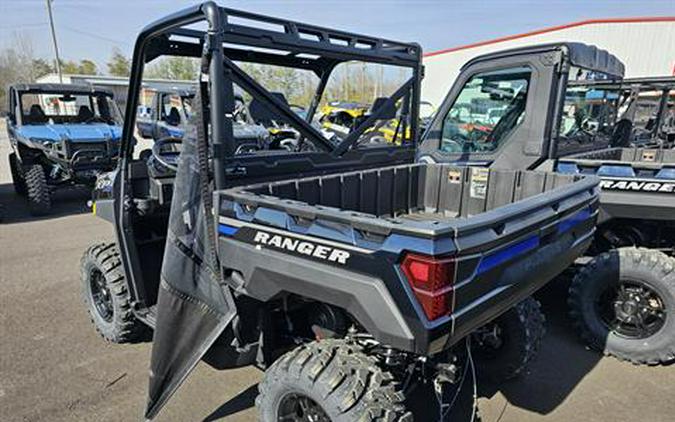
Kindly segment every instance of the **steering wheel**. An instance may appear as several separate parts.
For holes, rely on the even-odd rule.
[[[157,140],[152,147],[152,158],[155,160],[161,165],[174,172],[178,170],[178,158],[181,152],[170,146],[177,145],[182,145],[182,139],[173,137],[166,137]]]
[[[88,123],[96,121],[103,123],[107,123],[107,122],[104,118],[99,116],[94,115],[90,117],[86,119],[85,119],[84,123]]]
[[[453,153],[460,153],[463,151],[463,147],[461,143],[455,140],[447,138],[443,138],[441,141],[442,149],[444,152]]]

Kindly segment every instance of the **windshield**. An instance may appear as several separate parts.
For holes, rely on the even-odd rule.
[[[570,84],[566,90],[559,128],[557,147],[559,156],[597,148],[609,144],[614,128],[620,94],[620,85],[602,82],[594,84],[594,81],[605,79],[600,74],[577,68],[570,70]]]
[[[412,75],[410,69],[395,66],[353,61],[338,64],[331,73],[320,97],[315,98],[320,79],[315,73],[308,70],[255,63],[237,63],[240,67],[256,81],[296,114],[311,124],[336,145],[358,128],[368,117]],[[235,118],[249,123],[261,125],[269,130],[273,138],[294,138],[296,142],[300,137],[288,119],[271,111],[258,99],[254,99],[252,95],[240,86],[235,86],[236,99]],[[400,100],[367,128],[354,144],[358,147],[366,147],[406,143],[411,136],[409,119],[400,119],[403,109],[404,101]],[[309,110],[316,99],[316,107],[309,116]]]
[[[85,124],[102,123],[120,125],[122,120],[118,108],[111,97],[103,94],[42,93],[25,93],[20,96],[22,119],[22,123],[29,125],[58,124]]]
[[[522,120],[524,115],[531,72],[529,68],[520,67],[511,69],[482,73],[473,76],[465,84],[453,105],[447,113],[443,121],[441,151],[451,153],[491,152],[497,149],[508,135]]]
[[[161,111],[160,120],[164,121],[173,126],[177,126],[188,121],[192,115],[192,102],[195,94],[185,94],[181,95],[177,94],[162,94],[161,99]]]

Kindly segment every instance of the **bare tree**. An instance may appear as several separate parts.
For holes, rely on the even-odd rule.
[[[6,87],[11,84],[32,82],[36,79],[38,71],[43,69],[40,65],[36,66],[34,54],[32,39],[24,33],[15,32],[13,35],[11,46],[0,51],[0,109],[4,111],[7,107],[6,94]]]

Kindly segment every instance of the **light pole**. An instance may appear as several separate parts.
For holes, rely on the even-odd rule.
[[[60,83],[63,83],[59,53],[54,23],[51,5],[52,0],[46,0],[47,7],[50,23],[52,37],[54,46],[56,61],[56,68]]]

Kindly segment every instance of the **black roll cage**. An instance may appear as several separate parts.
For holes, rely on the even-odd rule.
[[[92,99],[100,97],[106,97],[114,102],[114,94],[110,90],[82,85],[58,84],[42,84],[37,83],[33,84],[19,84],[8,87],[8,99],[10,118],[14,124],[23,125],[23,109],[22,96],[26,94],[34,94],[39,95],[43,94],[88,96],[90,100],[90,104],[93,111],[93,106]],[[119,109],[115,103],[114,105],[116,113],[120,113]]]
[[[202,58],[202,70],[208,69],[211,136],[213,148],[213,167],[216,190],[225,187],[225,161],[235,153],[231,119],[224,118],[234,107],[233,82],[246,90],[271,110],[284,118],[300,133],[301,139],[309,139],[318,147],[336,157],[346,153],[368,126],[386,111],[388,106],[405,97],[404,104],[411,104],[403,110],[413,117],[419,115],[420,84],[422,75],[421,62],[421,47],[414,43],[403,43],[362,35],[221,7],[211,1],[175,13],[146,26],[137,38],[134,50],[120,155],[123,169],[131,156],[137,107],[144,65],[161,56],[177,56]],[[310,125],[331,73],[338,64],[355,60],[410,68],[412,72],[410,79],[364,122],[340,144],[336,146]],[[310,70],[321,79],[308,109],[306,120],[300,117],[237,66],[234,61],[266,64]],[[417,118],[410,118],[411,142],[417,143],[419,129]],[[185,27],[205,21],[208,29],[203,31]],[[237,20],[251,22],[254,26],[233,22]],[[247,47],[255,50],[236,47]]]

